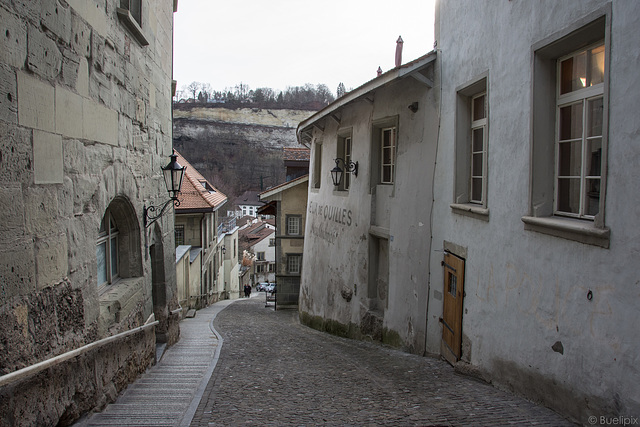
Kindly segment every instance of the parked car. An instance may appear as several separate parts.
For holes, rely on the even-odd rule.
[[[267,282],[261,282],[257,284],[256,289],[258,291],[265,291],[267,286],[269,286],[269,283]]]
[[[273,293],[275,289],[276,285],[272,283],[268,283],[264,290],[267,292]]]

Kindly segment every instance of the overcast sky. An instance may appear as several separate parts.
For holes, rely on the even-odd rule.
[[[379,65],[385,72],[394,67],[394,59],[397,37],[402,36],[404,43],[402,63],[406,63],[425,54],[433,49],[434,33],[434,0],[385,1],[377,0],[244,0],[236,1],[180,0],[174,18],[174,79],[178,81],[179,89],[194,81],[210,84],[215,91],[233,87],[241,82],[252,88],[269,87],[277,91],[292,86],[326,84],[334,94],[339,83],[343,82],[347,90],[355,88],[375,77]]]

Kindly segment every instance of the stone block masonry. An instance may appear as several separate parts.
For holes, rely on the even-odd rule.
[[[116,13],[120,0],[0,0],[0,196],[5,203],[0,218],[0,425],[70,425],[86,411],[103,406],[154,361],[155,341],[159,335],[171,345],[180,336],[176,318],[168,315],[178,309],[174,262],[173,217],[167,214],[150,229],[142,225],[143,206],[156,204],[167,197],[161,170],[171,149],[171,78],[172,46],[173,1],[143,2],[144,14],[142,29],[151,44],[143,47]],[[121,336],[146,324],[146,330],[134,339]],[[100,349],[90,346],[118,336]]]

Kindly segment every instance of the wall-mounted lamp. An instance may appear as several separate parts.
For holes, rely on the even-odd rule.
[[[222,246],[222,250],[221,248],[223,255],[226,254],[226,247],[224,246]]]
[[[344,172],[340,167],[339,164],[341,161],[346,171],[347,172],[351,172],[355,176],[357,176],[358,162],[354,162],[350,161],[347,163],[344,159],[340,158],[334,159],[336,166],[330,171],[332,179],[334,186],[339,186],[341,182]]]
[[[171,159],[168,165],[162,168],[164,178],[166,187],[170,195],[170,199],[165,202],[162,206],[143,206],[143,218],[145,228],[147,228],[162,216],[167,208],[172,202],[177,208],[180,204],[177,196],[180,190],[186,167],[181,166],[177,161],[177,156],[174,152],[170,157]],[[160,213],[155,214],[158,210]]]

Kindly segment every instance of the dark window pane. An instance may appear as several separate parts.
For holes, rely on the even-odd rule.
[[[472,201],[481,202],[482,200],[482,189],[483,179],[481,178],[473,178],[472,181],[471,197]]]
[[[585,213],[588,215],[594,216],[598,214],[599,210],[600,188],[601,179],[586,179],[585,209]]]
[[[572,142],[565,142],[559,143],[558,158],[558,175],[562,177],[571,176],[581,176],[581,153],[582,155],[581,147],[582,145],[580,141],[574,141]]]
[[[586,172],[587,176],[597,177],[601,176],[602,148],[602,138],[595,138],[587,141],[587,157]]]
[[[560,140],[564,140],[580,138],[582,137],[582,102],[560,108]]]
[[[558,180],[557,199],[557,207],[558,211],[579,214],[580,198],[580,178],[559,178]]]
[[[483,95],[473,99],[473,121],[474,121],[486,118],[485,103],[485,95]]]
[[[383,166],[383,170],[382,168],[383,174],[383,182],[388,183],[392,182],[391,181],[391,166]]]
[[[482,176],[483,174],[483,154],[481,153],[476,153],[478,154],[473,154],[472,163],[472,176]]]
[[[569,58],[561,62],[561,84],[560,93],[563,94],[571,92],[572,88],[571,81],[572,83],[573,65],[573,58]]]
[[[472,139],[472,151],[476,152],[481,151],[483,151],[483,138],[484,128],[478,128],[473,130]]]
[[[383,147],[387,147],[391,146],[391,130],[389,129],[383,131],[383,141],[382,145]]]
[[[602,136],[603,107],[603,98],[597,98],[588,101],[587,110],[587,136]]]
[[[142,25],[141,19],[142,11],[142,0],[130,0],[130,13],[140,26]]]
[[[384,148],[383,149],[383,164],[387,165],[391,163],[391,149],[390,147],[386,147]]]

